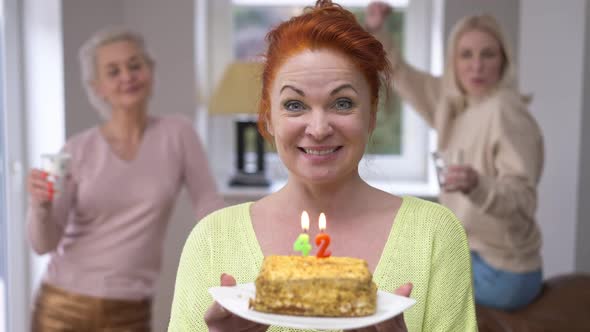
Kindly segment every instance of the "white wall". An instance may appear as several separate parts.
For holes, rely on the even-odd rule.
[[[152,113],[162,114],[171,113],[183,113],[193,118],[196,106],[195,63],[194,0],[176,0],[172,2],[157,0],[124,0],[123,4],[125,24],[141,32],[146,39],[150,50],[154,53],[156,64],[156,78],[154,94],[150,106]]]
[[[97,124],[100,118],[97,112],[91,107],[82,84],[81,79],[78,51],[82,44],[97,30],[107,25],[118,25],[123,23],[123,6],[120,0],[103,0],[99,1],[81,0],[62,0],[63,13],[62,14],[64,69],[66,138],[72,135]]]
[[[549,276],[561,273],[575,271],[575,254],[578,217],[578,185],[580,181],[580,161],[583,107],[584,43],[584,32],[588,19],[586,7],[588,2],[584,0],[555,1],[551,0],[521,0],[520,17],[520,75],[522,90],[534,93],[534,99],[530,109],[542,128],[545,140],[545,168],[539,189],[539,201],[538,218],[543,234],[543,252],[545,274]],[[590,233],[580,233],[578,238],[586,242]]]

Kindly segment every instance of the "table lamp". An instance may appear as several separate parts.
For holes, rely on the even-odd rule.
[[[261,78],[263,64],[255,62],[234,62],[227,67],[209,102],[209,114],[220,115],[235,115],[236,141],[236,170],[229,183],[230,186],[248,186],[265,187],[270,185],[270,181],[265,176],[265,162],[264,139],[257,130],[257,114],[262,85]],[[254,132],[256,152],[256,160],[255,165],[247,164],[246,149],[248,134]]]

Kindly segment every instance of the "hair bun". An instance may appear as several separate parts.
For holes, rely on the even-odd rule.
[[[331,0],[317,0],[315,7],[318,8],[330,7],[334,5]]]

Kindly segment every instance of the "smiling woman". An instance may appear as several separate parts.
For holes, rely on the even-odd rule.
[[[412,116],[396,95],[391,94],[389,100],[381,99],[378,106],[381,111],[377,113],[376,127],[369,138],[364,159],[360,166],[362,177],[374,183],[388,183],[394,180],[409,181],[424,183],[428,182],[427,156],[427,128],[417,117]],[[233,0],[231,47],[224,52],[228,52],[233,48],[234,57],[240,60],[250,61],[259,59],[266,49],[264,35],[274,26],[294,15],[301,13],[304,7],[310,5],[310,1],[300,0],[279,1]],[[429,16],[419,11],[429,7],[421,5],[422,0],[411,1],[386,1],[399,9],[389,17],[384,27],[385,32],[390,38],[400,41],[404,50],[408,49],[414,61],[421,66],[428,66],[428,55],[422,51],[427,48],[428,37],[413,38],[412,42],[406,43],[406,35],[415,35],[424,28],[416,21],[408,21],[408,17]],[[284,181],[285,171],[274,151],[272,144],[267,144],[267,167],[274,179]],[[362,25],[365,21],[365,8],[367,1],[353,1],[339,3],[354,14]],[[224,148],[223,144],[214,144],[213,151]],[[211,141],[217,142],[223,140],[221,136],[214,134],[215,138]],[[219,119],[214,119],[216,126]],[[252,142],[250,150],[254,151]]]
[[[313,220],[323,212],[330,218],[330,250],[333,256],[359,257],[366,262],[379,289],[418,299],[416,305],[404,314],[359,331],[387,330],[392,331],[423,330],[476,331],[470,268],[470,261],[465,234],[458,220],[447,210],[439,205],[410,197],[399,197],[370,186],[359,174],[359,163],[365,151],[366,143],[375,126],[380,89],[386,87],[391,70],[383,45],[362,27],[351,12],[329,1],[317,1],[316,5],[272,29],[267,36],[269,46],[265,55],[259,116],[260,131],[277,146],[277,154],[288,169],[288,181],[282,189],[259,200],[222,209],[204,218],[194,229],[185,244],[178,270],[169,331],[266,331],[267,327],[229,313],[211,300],[207,289],[217,285],[227,286],[254,281],[266,255],[291,255],[293,241],[301,231],[298,220],[303,211],[308,211]],[[268,331],[295,331],[281,326],[271,326]],[[313,236],[317,229],[309,229],[309,237]]]
[[[543,135],[535,119],[527,109],[530,97],[522,94],[518,88],[517,71],[510,47],[496,19],[489,15],[471,15],[463,18],[456,23],[448,39],[446,65],[442,77],[433,76],[409,66],[392,45],[391,57],[397,69],[393,77],[395,89],[438,134],[437,146],[440,153],[448,155],[459,154],[464,156],[459,163],[448,167],[444,172],[444,180],[441,184],[440,202],[456,213],[468,232],[472,258],[476,301],[484,305],[507,310],[519,309],[532,302],[541,292],[542,282],[541,233],[535,217],[537,205],[537,187],[543,170],[544,158]]]
[[[84,331],[101,331],[108,327],[119,330],[150,331],[151,304],[155,283],[160,271],[164,233],[178,192],[186,185],[193,206],[194,218],[199,218],[223,205],[209,171],[203,148],[190,122],[176,116],[155,116],[148,113],[154,77],[154,64],[140,34],[121,28],[107,28],[98,32],[83,45],[80,54],[84,83],[93,106],[103,115],[103,123],[70,137],[62,150],[71,156],[70,167],[60,181],[64,186],[57,188],[45,170],[32,169],[28,176],[29,205],[27,226],[30,244],[37,254],[51,253],[51,258],[35,300],[31,329],[38,332],[61,330]]]
[[[336,52],[318,51],[304,51],[292,57],[284,63],[277,73],[271,88],[271,112],[261,118],[259,123],[263,132],[271,136],[284,164],[291,174],[314,181],[329,182],[347,178],[352,172],[358,172],[356,168],[363,155],[368,138],[375,125],[375,105],[371,101],[371,92],[364,76],[349,59]]]

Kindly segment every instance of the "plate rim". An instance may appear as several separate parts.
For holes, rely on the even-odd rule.
[[[209,288],[208,291],[214,301],[230,312],[242,318],[262,324],[291,328],[302,329],[315,329],[326,330],[325,326],[319,327],[310,325],[314,323],[307,320],[324,321],[324,324],[329,323],[333,323],[338,324],[338,320],[342,323],[346,322],[346,324],[333,327],[329,329],[352,329],[361,328],[377,324],[402,313],[414,306],[416,304],[416,300],[410,297],[406,297],[391,293],[386,291],[378,290],[377,297],[379,302],[379,296],[385,296],[388,298],[404,301],[401,311],[399,310],[383,313],[378,317],[373,317],[379,314],[378,307],[376,313],[372,315],[359,317],[327,317],[286,315],[260,312],[249,308],[248,302],[246,302],[248,309],[244,311],[233,310],[224,306],[215,296],[218,289],[222,292],[227,292],[229,287],[246,292],[255,292],[255,282],[249,282],[247,283],[241,283],[234,286],[214,286]],[[301,324],[290,321],[284,322],[279,319],[286,316],[295,320],[302,320]],[[243,301],[249,301],[252,295],[248,295]],[[243,315],[249,312],[252,312],[255,316]]]

